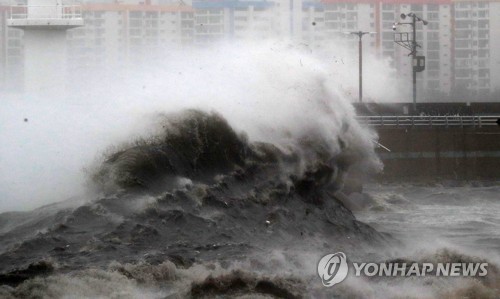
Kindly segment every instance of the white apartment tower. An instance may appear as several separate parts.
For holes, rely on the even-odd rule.
[[[453,7],[454,21],[453,40],[454,42],[452,52],[454,63],[454,79],[453,84],[456,96],[477,100],[481,100],[488,96],[491,92],[500,92],[500,34],[498,34],[498,28],[500,28],[500,2],[496,1],[453,1]]]

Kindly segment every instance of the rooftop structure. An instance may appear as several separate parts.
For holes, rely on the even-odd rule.
[[[37,1],[29,0],[27,4],[13,5],[10,6],[10,17],[7,21],[7,26],[23,29],[68,29],[78,27],[83,25],[81,6],[72,4],[63,4],[61,0],[39,0]]]

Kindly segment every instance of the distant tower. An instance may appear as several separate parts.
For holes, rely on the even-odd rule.
[[[80,5],[64,4],[62,0],[27,0],[27,5],[11,5],[10,17],[7,21],[8,27],[23,29],[24,33],[25,61],[24,66],[25,86],[24,90],[29,93],[48,95],[64,95],[65,86],[66,58],[66,30],[77,27],[83,26],[83,22]]]

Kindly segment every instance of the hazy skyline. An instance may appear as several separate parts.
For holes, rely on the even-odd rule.
[[[346,36],[343,32],[356,30],[373,31],[378,33],[363,38],[364,58],[369,61],[373,57],[390,62],[396,72],[394,84],[401,85],[402,102],[408,100],[407,85],[411,78],[409,51],[395,44],[392,23],[400,20],[399,13],[414,12],[430,23],[426,26],[418,26],[417,39],[420,45],[419,54],[427,56],[427,69],[418,75],[419,101],[469,101],[494,100],[500,89],[500,34],[495,34],[496,22],[500,22],[500,2],[419,1],[417,5],[413,1],[388,2],[368,1],[356,3],[345,3],[341,0],[296,1],[199,1],[170,5],[155,5],[166,3],[157,1],[135,6],[129,6],[140,1],[130,1],[120,4],[89,4],[83,6],[84,27],[68,31],[68,64],[76,69],[96,66],[109,67],[119,61],[140,61],[144,52],[161,52],[173,47],[209,47],[221,42],[255,41],[276,39],[293,43],[302,43],[313,52],[327,52],[332,44],[339,45],[357,54],[357,38]],[[4,68],[3,81],[12,81],[22,60],[23,48],[21,33],[6,33],[13,30],[4,27],[1,42]],[[335,67],[335,62],[348,63],[355,73],[358,60],[346,61],[332,47],[331,56],[325,62]],[[398,32],[410,31],[410,26],[398,26]],[[367,93],[367,100],[384,101]],[[354,85],[345,91],[354,94],[358,93]],[[4,9],[4,20],[9,13]],[[367,64],[366,73],[370,71]],[[371,82],[365,81],[368,87]]]

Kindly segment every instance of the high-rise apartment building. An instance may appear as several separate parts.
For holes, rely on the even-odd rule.
[[[304,2],[302,9],[302,41],[312,48],[316,48],[321,47],[324,43],[326,37],[325,34],[325,12],[324,5],[319,2]]]
[[[392,64],[400,73],[400,77],[406,77],[410,82],[412,74],[411,60],[408,55],[410,51],[400,46],[394,42],[395,34],[393,27],[394,22],[408,22],[408,19],[402,21],[399,15],[411,12],[428,21],[427,26],[417,23],[417,40],[421,48],[418,49],[420,55],[425,55],[427,59],[426,71],[418,74],[418,92],[420,100],[435,98],[443,94],[448,94],[451,86],[451,58],[450,51],[451,41],[450,22],[451,10],[449,1],[442,1],[428,0],[424,2],[420,0],[386,1],[369,0],[359,1],[333,0],[323,0],[325,13],[325,27],[328,37],[341,39],[345,36],[344,32],[354,31],[358,30],[375,32],[377,34],[367,35],[363,38],[365,52],[379,53],[379,55],[392,58]],[[408,32],[407,38],[412,39],[412,27],[408,25],[398,25],[396,28],[397,32]],[[351,47],[355,47],[356,37],[351,37],[352,41]]]
[[[468,98],[482,98],[487,96],[493,92],[500,92],[500,32],[498,32],[500,24],[500,2],[488,1],[478,1],[474,2],[466,1],[453,1],[453,47],[451,53],[454,63],[454,72],[453,82],[454,96]]]
[[[7,60],[6,62],[7,50],[7,41],[6,43],[7,35],[7,26],[3,25],[5,26],[0,25],[0,41],[2,41],[0,44],[0,88],[3,88],[4,83],[6,79],[7,72],[6,71],[6,66]],[[0,5],[0,24],[6,24],[6,20],[8,16],[7,10],[8,11],[7,7],[1,7]]]
[[[426,57],[426,70],[418,74],[418,101],[445,99],[450,95],[457,100],[479,100],[494,92],[500,92],[500,34],[494,34],[500,26],[500,1],[422,0],[258,0],[209,0],[199,1],[155,0],[97,3],[91,3],[101,0],[87,1],[82,8],[86,26],[68,31],[68,48],[71,67],[81,69],[97,67],[105,68],[109,61],[113,65],[123,62],[140,63],[145,53],[151,54],[167,47],[193,45],[200,47],[226,40],[281,38],[302,42],[312,49],[327,45],[332,41],[345,43],[357,52],[357,37],[344,33],[357,30],[378,32],[363,37],[364,53],[373,53],[381,57],[388,57],[402,78],[411,82],[411,61],[408,50],[394,43],[393,22],[409,22],[400,18],[400,14],[412,12],[428,22],[427,26],[417,23],[418,54]],[[22,32],[4,26],[10,10],[4,6],[0,11],[0,50],[2,71],[0,77],[2,82],[8,81],[5,75],[6,69],[11,74],[22,61],[23,45]],[[411,40],[411,26],[399,25],[396,32],[408,32]]]
[[[291,0],[261,1],[253,0],[249,1],[227,0],[219,1],[193,1],[193,7],[195,10],[195,40],[197,44],[202,44],[225,39],[253,39],[282,38],[302,39],[302,0]]]
[[[10,8],[7,6],[0,6],[0,88],[8,90],[15,90],[23,87],[23,83],[23,31],[19,29],[9,28],[7,25],[7,20],[10,15]]]
[[[68,41],[72,61],[71,65],[86,64],[102,65],[105,61],[119,62],[117,61],[139,60],[145,54],[163,47],[174,45],[191,44],[193,36],[193,10],[190,6],[180,5],[141,5],[107,4],[88,4],[83,6],[83,17],[85,21],[85,27],[72,30],[68,33]]]

